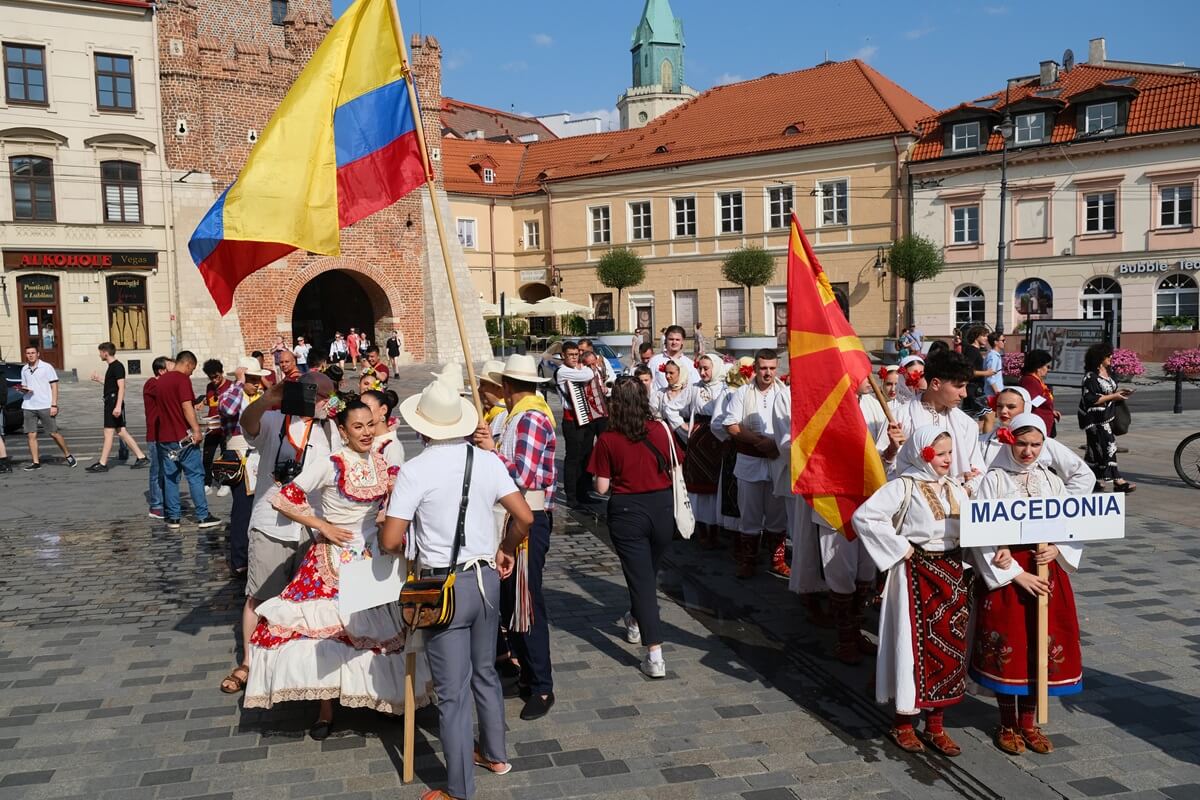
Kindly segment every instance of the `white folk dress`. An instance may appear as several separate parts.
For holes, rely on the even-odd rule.
[[[243,704],[248,708],[270,708],[275,702],[336,699],[345,707],[365,707],[388,713],[403,712],[406,634],[394,603],[342,616],[338,606],[340,566],[379,554],[377,515],[386,503],[403,457],[399,444],[377,443],[367,455],[344,448],[325,459],[311,459],[293,482],[282,487],[274,505],[310,515],[316,505],[323,519],[355,534],[353,540],[342,547],[322,540],[311,547],[297,575],[280,595],[259,605],[260,622],[251,639],[250,674]],[[419,635],[407,642],[408,650],[417,650],[415,685],[418,707],[427,704],[433,696],[432,679]]]

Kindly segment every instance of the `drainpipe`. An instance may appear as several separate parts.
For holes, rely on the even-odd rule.
[[[901,203],[901,177],[903,168],[902,153],[897,136],[893,136],[892,140],[896,161],[896,190],[893,203],[892,226],[892,238],[893,244],[900,236]],[[890,335],[897,336],[900,329],[900,307],[898,293],[899,282],[893,268],[891,275],[891,288],[893,307]],[[909,212],[911,216],[911,174],[909,180]],[[911,233],[911,218],[908,225]],[[911,300],[906,298],[909,302],[911,307]]]
[[[489,239],[490,261],[491,289],[491,304],[497,303],[497,281],[496,264],[495,241],[495,217],[496,201],[494,197],[491,200],[489,211]]]
[[[548,265],[548,276],[551,283],[552,293],[561,297],[561,281],[554,281],[558,277],[555,263],[553,241],[553,203],[551,191],[546,180],[541,180],[541,187],[547,198],[546,231],[546,245]]]

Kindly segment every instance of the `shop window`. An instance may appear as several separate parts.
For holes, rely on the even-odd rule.
[[[142,222],[140,167],[137,163],[118,161],[107,161],[101,163],[101,174],[105,221],[112,223],[138,223]]]
[[[147,298],[147,283],[145,278],[140,276],[118,275],[106,278],[109,324],[109,340],[115,344],[119,350],[149,350],[149,330]]]
[[[974,285],[968,285],[960,288],[955,294],[955,328],[958,329],[972,324],[983,323],[985,311],[985,296],[982,289]]]
[[[10,159],[10,170],[13,206],[13,218],[17,221],[55,221],[55,214],[53,168],[51,159],[29,156],[18,156]]]
[[[1100,276],[1090,280],[1084,285],[1081,303],[1081,315],[1083,319],[1101,319],[1110,321],[1114,331],[1119,331],[1120,325],[1120,314],[1122,295],[1120,284],[1115,280],[1106,276]]]
[[[1200,313],[1200,291],[1195,280],[1190,276],[1182,274],[1173,274],[1163,279],[1156,292],[1156,320],[1159,325],[1188,325],[1194,329]]]

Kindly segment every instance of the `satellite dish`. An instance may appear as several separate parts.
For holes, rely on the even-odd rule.
[[[1064,51],[1063,58],[1063,71],[1069,71],[1073,68],[1075,59],[1073,51],[1069,48]]]

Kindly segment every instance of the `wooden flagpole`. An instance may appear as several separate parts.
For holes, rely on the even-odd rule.
[[[1038,595],[1037,632],[1037,718],[1038,724],[1045,724],[1049,723],[1048,706],[1048,595]],[[1039,578],[1045,581],[1049,579],[1049,564],[1039,564],[1037,572]],[[1046,544],[1040,543],[1036,549],[1039,554],[1046,550]]]
[[[475,408],[481,421],[484,415],[468,337],[456,287],[441,209],[437,197],[435,175],[429,155],[414,82],[411,72],[402,26],[395,0],[387,0],[393,23],[393,31],[402,63],[402,68],[407,85],[411,110],[414,119],[419,146],[426,173],[426,186],[428,190],[439,240],[452,303],[462,347],[468,383]],[[407,758],[404,765],[407,771],[408,765]]]
[[[896,423],[892,415],[889,404],[875,374],[871,373],[868,378],[874,394],[881,407],[889,425]]]

